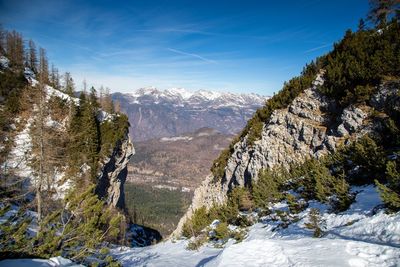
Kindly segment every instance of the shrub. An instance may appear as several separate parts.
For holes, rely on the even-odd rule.
[[[283,194],[281,192],[282,183],[283,183],[281,174],[279,170],[275,169],[276,170],[264,170],[260,172],[258,180],[253,187],[252,193],[255,204],[259,207],[263,208],[267,208],[269,203],[281,200],[283,198]]]
[[[224,222],[222,222],[218,224],[215,229],[215,238],[219,240],[224,240],[229,238],[230,236],[230,230],[228,228],[228,224]]]
[[[307,223],[305,223],[306,228],[314,231],[313,236],[313,237],[318,238],[323,236],[324,234],[323,228],[325,227],[325,221],[321,219],[321,217],[318,209],[313,208],[310,211],[308,219],[310,221]]]
[[[206,207],[203,206],[195,211],[192,216],[183,226],[182,233],[184,237],[198,236],[206,226],[207,226],[212,222],[207,212]]]

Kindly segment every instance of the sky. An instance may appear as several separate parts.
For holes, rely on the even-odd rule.
[[[193,90],[201,89],[239,93],[257,93],[263,95],[271,95],[281,89],[284,82],[299,74],[306,63],[331,50],[334,42],[339,41],[347,29],[356,29],[360,18],[365,18],[368,11],[368,0],[309,0],[299,1],[225,0],[174,0],[167,1],[157,0],[115,0],[111,1],[97,0],[90,1],[60,0],[0,0],[0,22],[5,29],[21,32],[26,39],[33,39],[37,45],[46,49],[50,61],[63,72],[70,71],[79,90],[84,79],[89,85],[109,87],[112,92],[131,92],[139,88],[152,86],[162,89],[178,87]]]

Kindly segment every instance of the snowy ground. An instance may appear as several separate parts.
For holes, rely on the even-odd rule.
[[[205,245],[197,251],[186,250],[187,240],[167,241],[153,246],[142,248],[118,248],[113,250],[113,254],[119,259],[124,266],[262,266],[400,266],[400,213],[389,215],[385,214],[382,210],[375,213],[374,208],[381,204],[378,194],[373,186],[366,187],[354,187],[353,191],[359,191],[355,202],[348,211],[338,214],[331,214],[326,211],[327,207],[316,202],[310,203],[310,207],[299,215],[299,221],[290,225],[288,228],[276,230],[276,223],[268,219],[251,227],[248,236],[243,242],[236,244],[231,240],[224,249],[214,248],[210,245]],[[313,238],[311,231],[305,228],[304,223],[307,222],[308,213],[311,207],[319,208],[326,223],[326,235],[322,238]],[[285,204],[279,204],[276,208],[285,209]]]

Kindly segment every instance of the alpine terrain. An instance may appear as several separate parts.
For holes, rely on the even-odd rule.
[[[154,0],[149,3],[106,3],[46,6],[40,13],[32,4],[29,18],[15,24],[47,41],[55,52],[60,44],[68,44],[64,57],[56,57],[63,64],[103,81],[108,80],[121,86],[128,81],[140,84],[145,80],[161,85],[181,83],[192,87],[211,84],[237,88],[245,82],[255,87],[260,81],[258,76],[268,70],[268,80],[276,80],[277,71],[289,72],[298,57],[309,60],[299,75],[291,78],[270,99],[257,95],[147,88],[131,93],[111,93],[83,82],[79,98],[74,97],[76,85],[69,71],[61,75],[53,64],[50,68],[45,51],[16,31],[0,29],[0,266],[286,266],[400,266],[400,0],[347,1],[345,6],[339,1],[249,2],[245,4],[233,1],[193,2],[189,7],[179,3]],[[22,4],[7,3],[3,6],[9,13],[5,21],[13,21],[12,11],[26,10]],[[57,14],[62,10],[67,18],[52,26],[48,23],[57,16],[47,16],[48,9]],[[101,72],[86,72],[88,66],[96,70],[102,64]],[[46,30],[41,22],[62,31]],[[83,10],[72,17],[67,10]],[[355,26],[354,16],[365,16]],[[39,34],[35,29],[38,22],[42,26]],[[326,41],[338,40],[329,46]],[[340,38],[335,32],[344,31]]]

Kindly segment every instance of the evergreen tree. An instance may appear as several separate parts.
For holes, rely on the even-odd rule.
[[[91,168],[91,176],[93,180],[96,176],[100,149],[100,136],[99,127],[97,119],[98,102],[97,101],[96,92],[92,86],[91,93],[88,100],[82,107],[83,113],[83,117],[82,119],[84,127],[83,134],[84,140],[85,154]]]
[[[395,15],[397,15],[400,9],[400,1],[398,0],[370,0],[370,11],[368,15],[368,17],[371,21],[377,25],[385,25],[390,18]]]
[[[75,89],[75,85],[72,77],[70,73],[68,72],[66,72],[63,76],[64,80],[63,85],[63,91],[70,96],[74,96]]]

